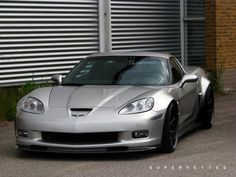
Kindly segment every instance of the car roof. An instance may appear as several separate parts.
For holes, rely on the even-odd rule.
[[[166,59],[168,59],[173,55],[169,54],[154,52],[108,52],[106,53],[97,53],[89,55],[88,58],[93,57],[109,56],[138,56],[153,57],[158,57]]]

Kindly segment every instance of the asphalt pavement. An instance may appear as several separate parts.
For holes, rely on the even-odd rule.
[[[175,152],[170,154],[163,154],[159,152],[126,153],[120,154],[64,154],[42,153],[29,153],[17,151],[14,147],[15,143],[13,124],[5,125],[0,125],[0,177],[88,177],[146,177],[150,176],[181,177],[236,177],[236,92],[233,92],[228,95],[216,97],[215,123],[212,129],[208,130],[202,130],[198,129],[191,132],[186,135],[179,140],[178,146]]]

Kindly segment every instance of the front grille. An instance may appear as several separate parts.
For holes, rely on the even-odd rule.
[[[42,132],[42,141],[45,142],[49,143],[66,144],[82,145],[83,144],[98,144],[113,143],[118,142],[118,132],[114,132],[98,133],[65,133],[47,132]]]

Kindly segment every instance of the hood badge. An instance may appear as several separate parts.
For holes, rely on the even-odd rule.
[[[72,114],[73,117],[78,117],[76,118],[80,117],[84,117],[86,115],[84,114]]]
[[[77,118],[82,118],[87,116],[88,114],[92,109],[72,109],[74,108],[70,109],[71,116]]]

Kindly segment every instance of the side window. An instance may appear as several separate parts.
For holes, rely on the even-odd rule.
[[[170,59],[170,67],[172,78],[172,79],[171,83],[174,84],[178,82],[182,79],[183,75],[183,72],[182,71],[176,62],[172,59]]]

